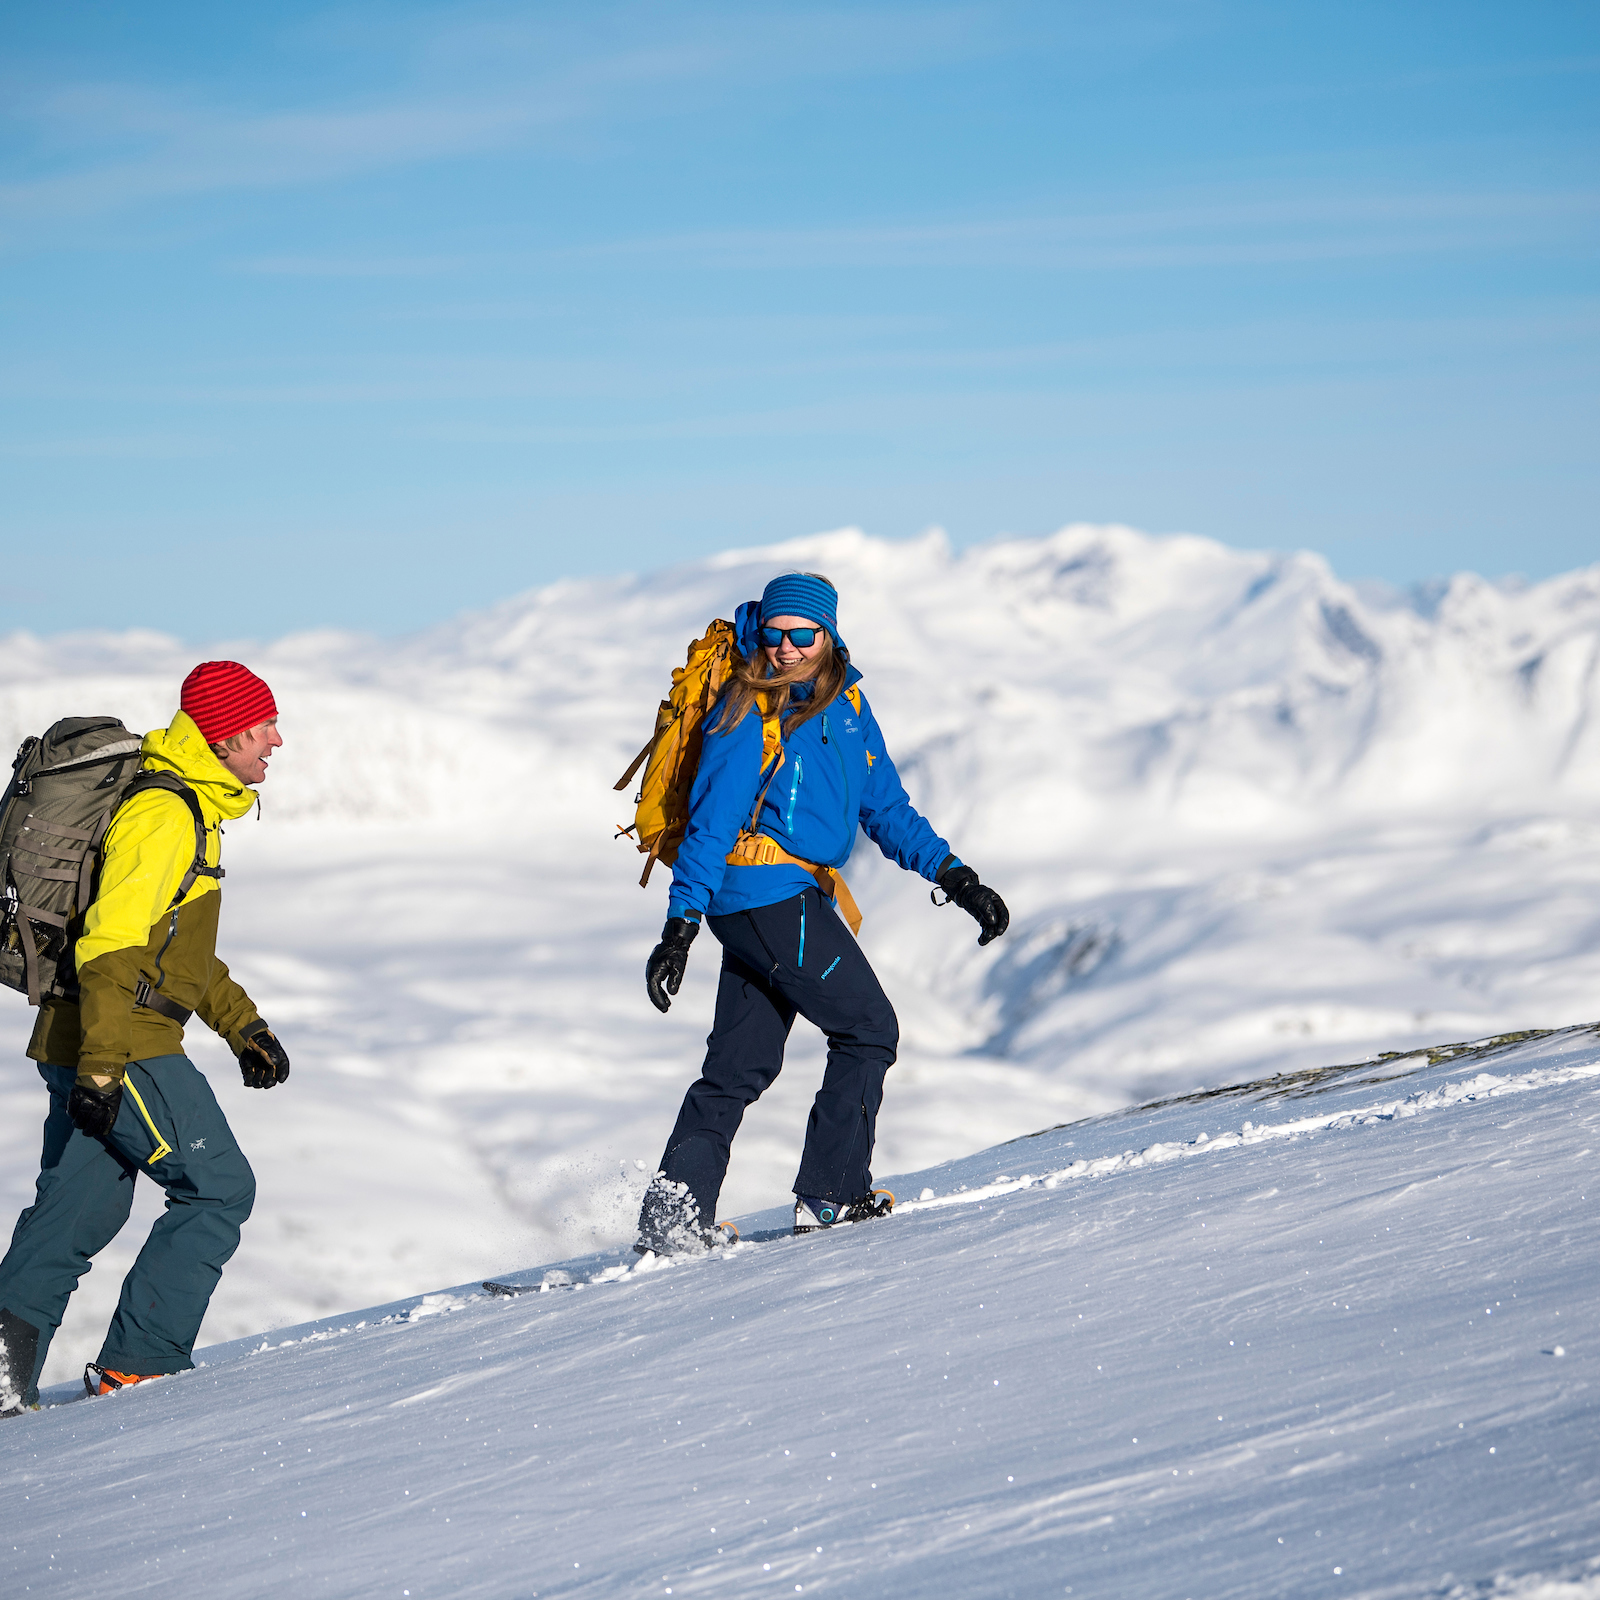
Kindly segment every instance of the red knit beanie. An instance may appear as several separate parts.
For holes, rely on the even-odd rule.
[[[212,661],[198,664],[183,682],[180,700],[181,709],[192,718],[207,743],[213,746],[277,716],[277,707],[268,685],[238,662]]]

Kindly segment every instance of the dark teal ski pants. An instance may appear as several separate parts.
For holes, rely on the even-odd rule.
[[[104,1140],[87,1137],[72,1125],[66,1110],[76,1071],[52,1064],[38,1067],[51,1095],[34,1204],[22,1212],[0,1269],[0,1314],[8,1313],[6,1344],[14,1353],[29,1326],[39,1334],[31,1374],[12,1371],[12,1383],[32,1402],[49,1347],[73,1291],[94,1258],[129,1220],[137,1174],[144,1173],[166,1190],[166,1210],[152,1230],[127,1277],[97,1364],[119,1372],[148,1377],[190,1369],[192,1348],[223,1266],[234,1253],[255,1197],[255,1178],[204,1075],[180,1053],[128,1064],[122,1101],[114,1129]]]

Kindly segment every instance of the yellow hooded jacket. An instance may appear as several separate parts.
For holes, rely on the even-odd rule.
[[[140,979],[225,1037],[237,1056],[244,1044],[241,1030],[260,1019],[253,1003],[214,954],[221,898],[217,879],[199,876],[177,909],[171,903],[196,854],[193,815],[179,794],[151,789],[137,794],[118,810],[103,842],[98,892],[88,910],[75,950],[79,1000],[51,999],[43,1004],[27,1053],[33,1060],[77,1067],[79,1081],[104,1088],[121,1081],[126,1062],[182,1052],[183,1028],[177,1021],[134,1003]],[[212,753],[192,719],[180,710],[168,729],[149,732],[142,741],[143,770],[172,772],[196,793],[206,825],[206,865],[219,864],[221,823],[244,816],[256,798]]]

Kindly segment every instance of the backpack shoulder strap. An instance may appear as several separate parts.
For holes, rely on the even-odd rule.
[[[857,715],[861,715],[862,707],[862,697],[858,686],[853,685],[845,690],[845,696],[853,707]]]
[[[225,868],[208,866],[205,859],[207,829],[198,798],[192,789],[173,774],[165,772],[141,772],[128,786],[119,803],[118,810],[137,794],[157,790],[173,793],[185,803],[191,815],[195,830],[195,856],[184,875],[169,907],[171,909],[181,904],[201,876],[219,880],[225,877]]]
[[[783,750],[783,739],[781,718],[768,711],[764,700],[762,710],[762,755],[761,759],[763,771],[776,760],[780,766]]]
[[[760,771],[763,777],[748,824],[743,831],[747,834],[755,834],[766,796],[780,768],[785,764],[786,756],[783,746],[781,719],[768,711],[766,697],[761,698],[762,730],[763,740]]]

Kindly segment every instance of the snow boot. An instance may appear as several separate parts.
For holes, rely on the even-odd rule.
[[[875,1190],[870,1194],[849,1202],[841,1202],[802,1196],[796,1196],[793,1232],[798,1235],[843,1224],[865,1221],[887,1216],[893,1209],[895,1198],[889,1190]]]
[[[663,1256],[697,1254],[735,1242],[738,1237],[738,1229],[731,1223],[705,1224],[696,1204],[686,1185],[658,1176],[648,1188],[641,1209],[638,1238],[633,1247],[636,1253]]]
[[[91,1397],[113,1394],[125,1388],[164,1374],[132,1375],[103,1368],[90,1362],[85,1368],[84,1383],[87,1394]],[[91,1378],[91,1374],[98,1374],[98,1388],[95,1379]]]
[[[28,1410],[38,1409],[37,1401],[27,1399],[37,1358],[39,1334],[37,1328],[6,1309],[0,1309],[0,1418],[17,1416]]]

